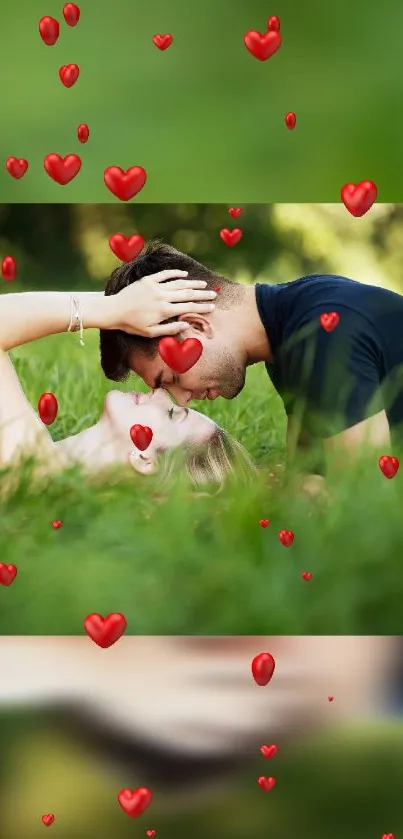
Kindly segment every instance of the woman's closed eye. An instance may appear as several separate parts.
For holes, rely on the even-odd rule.
[[[168,415],[171,420],[177,421],[181,421],[185,420],[189,413],[189,409],[173,406],[168,410]]]

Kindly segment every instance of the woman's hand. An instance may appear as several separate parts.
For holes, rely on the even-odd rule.
[[[217,297],[215,292],[205,290],[207,282],[200,280],[187,280],[188,272],[177,270],[165,270],[134,282],[113,296],[107,298],[109,309],[109,329],[118,329],[128,333],[151,338],[177,334],[188,328],[189,324],[175,320],[169,324],[160,325],[162,321],[190,313],[207,314],[214,310],[213,300]]]

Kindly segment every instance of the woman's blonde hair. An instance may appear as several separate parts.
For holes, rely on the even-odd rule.
[[[174,464],[179,466],[178,460],[181,459],[191,483],[197,487],[209,485],[223,485],[226,478],[232,475],[238,479],[251,479],[256,472],[256,468],[248,454],[239,442],[234,439],[226,432],[217,426],[213,434],[207,442],[202,444],[188,444],[179,450],[165,452],[165,466],[167,470],[166,477],[172,474]]]

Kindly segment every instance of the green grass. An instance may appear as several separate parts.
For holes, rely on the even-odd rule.
[[[233,403],[222,400],[202,407],[243,444],[261,468],[262,476],[249,487],[230,485],[217,495],[197,497],[177,478],[162,497],[157,497],[154,483],[140,476],[113,477],[106,483],[92,484],[77,472],[56,476],[35,492],[23,473],[17,490],[0,504],[0,561],[18,566],[18,576],[10,587],[0,586],[0,633],[5,634],[78,634],[83,632],[83,621],[88,613],[124,612],[130,634],[400,634],[402,630],[403,576],[403,468],[394,480],[388,482],[379,471],[377,457],[343,475],[333,490],[332,502],[326,511],[293,494],[269,473],[278,474],[284,458],[285,423],[282,406],[262,367],[249,370],[245,391]],[[27,395],[35,406],[42,391],[53,391],[59,400],[59,417],[51,430],[55,439],[76,432],[99,418],[105,393],[111,386],[100,373],[96,337],[87,335],[86,348],[80,348],[72,337],[63,334],[15,352],[14,360]],[[277,532],[283,528],[295,531],[295,541],[291,548],[282,547]],[[258,521],[269,517],[271,526],[262,530]],[[62,519],[62,529],[53,530],[52,520]],[[301,579],[303,570],[313,574],[310,582]]]

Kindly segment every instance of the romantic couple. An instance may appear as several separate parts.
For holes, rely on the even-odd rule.
[[[301,487],[313,495],[322,486],[326,452],[356,451],[366,442],[384,455],[390,444],[390,435],[401,432],[403,421],[403,297],[393,292],[334,275],[315,275],[278,285],[260,284],[246,286],[222,277],[164,243],[150,243],[136,259],[114,270],[104,293],[65,293],[37,292],[4,295],[0,301],[1,464],[10,464],[19,452],[34,451],[55,468],[79,462],[92,472],[117,463],[130,464],[139,474],[153,474],[170,452],[181,451],[193,483],[221,482],[227,473],[243,466],[253,468],[242,448],[209,418],[186,406],[194,399],[235,398],[244,387],[247,366],[264,361],[269,377],[283,401],[287,417],[287,446],[292,455],[301,447],[314,452],[309,474],[302,475]],[[150,389],[149,394],[111,390],[106,397],[102,418],[92,427],[56,443],[26,399],[7,353],[12,349],[45,336],[68,331],[82,331],[87,328],[100,329],[101,366],[108,379],[121,382],[132,372],[138,374]],[[188,372],[177,376],[159,356],[158,341],[165,335],[198,338],[204,348],[200,359]],[[132,447],[129,430],[137,424],[153,429],[151,445],[143,452]]]

